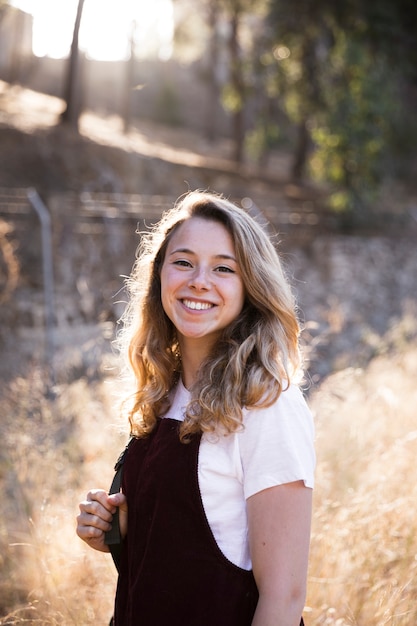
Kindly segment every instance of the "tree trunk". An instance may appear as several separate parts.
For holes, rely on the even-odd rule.
[[[313,38],[306,32],[303,37],[302,48],[302,59],[304,84],[305,84],[303,97],[304,99],[302,117],[298,125],[297,132],[297,137],[291,173],[294,180],[303,180],[311,146],[311,140],[310,133],[308,129],[308,120],[310,115],[315,111],[322,106],[320,87],[318,79],[317,44],[317,38]]]
[[[208,22],[210,33],[208,61],[207,77],[208,89],[208,93],[206,115],[206,137],[208,141],[214,141],[217,135],[216,120],[217,109],[220,97],[220,89],[217,77],[217,71],[219,60],[218,22],[219,7],[217,0],[213,0],[208,7]]]
[[[124,120],[124,133],[128,133],[131,127],[132,115],[132,91],[134,87],[135,52],[135,41],[136,23],[133,19],[130,34],[130,56],[126,64],[126,86],[125,91],[124,114],[123,116]]]
[[[234,145],[233,158],[239,165],[243,160],[243,151],[245,130],[244,127],[244,100],[245,96],[244,89],[244,84],[239,49],[239,19],[240,15],[238,7],[236,8],[231,19],[231,32],[229,42],[229,46],[231,66],[231,86],[236,98],[236,103],[232,115],[232,125]]]
[[[83,8],[84,4],[84,0],[79,0],[73,34],[73,37],[68,65],[68,71],[66,81],[64,97],[66,103],[66,107],[61,116],[61,122],[70,126],[78,133],[78,126],[81,109],[80,65],[79,44],[79,32]]]
[[[24,13],[17,9],[14,9],[14,16],[13,23],[14,31],[12,40],[13,44],[9,69],[8,81],[11,85],[19,82],[22,58],[21,57],[21,43],[23,39],[24,27]]]
[[[311,139],[307,124],[307,120],[303,119],[299,124],[297,130],[297,137],[291,172],[292,179],[299,182],[304,178],[306,165],[311,145]]]

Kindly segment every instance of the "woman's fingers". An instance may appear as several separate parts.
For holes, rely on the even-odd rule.
[[[127,512],[128,510],[126,496],[121,492],[109,496],[109,500],[110,504],[114,504],[115,506],[119,507],[119,521],[120,531],[122,538],[125,538],[127,534]]]
[[[111,523],[113,515],[116,510],[116,506],[109,501],[107,493],[103,490],[92,490],[87,494],[87,498],[79,504],[80,513],[77,517],[77,524],[76,531],[78,536],[92,547],[98,550],[108,552],[108,547],[104,542],[104,533],[111,529]]]

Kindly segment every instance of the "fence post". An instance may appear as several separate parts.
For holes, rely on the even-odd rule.
[[[27,196],[30,203],[36,212],[40,221],[41,229],[42,260],[45,318],[45,359],[50,375],[50,381],[53,386],[55,382],[54,353],[55,351],[54,330],[55,322],[54,289],[53,256],[52,233],[51,217],[49,212],[34,187],[27,190]]]

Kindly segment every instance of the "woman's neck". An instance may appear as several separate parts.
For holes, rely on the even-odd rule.
[[[181,375],[183,384],[187,389],[191,389],[196,380],[201,365],[210,352],[206,342],[192,341],[179,341],[180,347],[182,366],[182,371]]]
[[[185,354],[182,358],[182,368],[181,375],[182,381],[186,389],[190,390],[195,382],[199,368],[201,364],[202,360],[188,357]]]

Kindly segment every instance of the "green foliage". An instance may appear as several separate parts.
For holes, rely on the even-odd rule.
[[[260,162],[262,161],[263,157],[267,155],[268,151],[276,146],[280,138],[280,132],[279,127],[275,124],[271,123],[266,119],[260,118],[255,128],[250,131],[246,134],[245,145],[248,155],[253,159]]]
[[[222,91],[222,104],[226,111],[232,113],[236,113],[242,110],[244,104],[242,96],[238,92],[229,82],[224,87]]]
[[[384,173],[384,156],[393,136],[393,121],[398,105],[397,95],[395,91],[395,78],[390,75],[389,69],[383,60],[374,58],[361,44],[350,41],[341,34],[330,56],[328,81],[324,93],[325,108],[315,116],[311,126],[311,132],[316,148],[311,161],[311,172],[315,178],[329,182],[336,188],[330,199],[330,206],[337,211],[347,211],[358,216],[375,200],[377,190]]]
[[[417,28],[417,5],[410,5],[404,0],[394,3],[389,0],[370,0],[366,3],[355,3],[345,0],[335,3],[328,0],[294,0],[291,12],[284,0],[271,0],[269,19],[271,34],[270,45],[271,55],[264,54],[262,60],[271,76],[275,72],[274,80],[289,119],[296,125],[306,122],[314,146],[309,163],[309,174],[315,179],[329,183],[334,190],[329,203],[333,209],[346,215],[350,221],[367,220],[371,205],[375,205],[382,179],[395,171],[395,162],[400,163],[396,170],[403,168],[405,160],[415,148],[417,125],[412,123],[411,107],[400,92],[408,83],[411,93],[416,64],[415,27]]]

